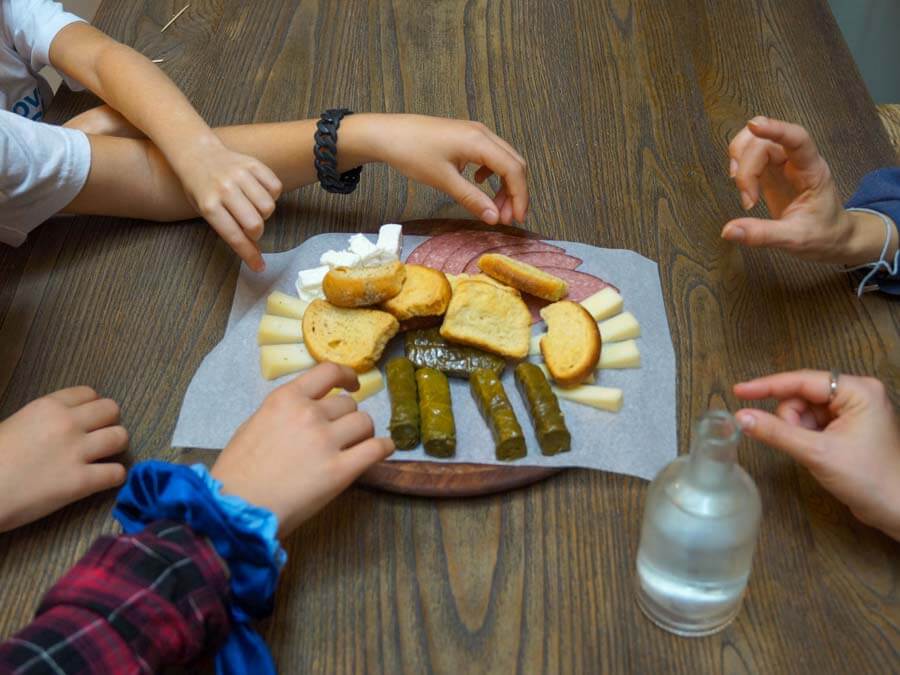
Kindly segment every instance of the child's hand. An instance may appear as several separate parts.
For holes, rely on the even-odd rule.
[[[125,469],[120,463],[98,462],[125,450],[129,436],[123,426],[118,426],[119,408],[111,399],[100,399],[95,391],[88,387],[75,387],[56,392],[31,402],[0,424],[0,531],[5,531],[36,520],[72,502],[97,492],[121,485],[125,477]]]
[[[893,408],[879,380],[840,374],[835,397],[829,402],[830,374],[822,371],[795,371],[765,377],[734,386],[735,395],[746,400],[776,398],[779,402],[774,415],[755,409],[745,409],[737,412],[737,419],[747,435],[786,453],[808,468],[823,487],[848,506],[860,520],[900,541],[900,436]]]
[[[211,470],[212,475],[223,483],[223,492],[237,495],[254,504],[271,510],[278,518],[280,535],[284,537],[326,505],[370,467],[392,454],[394,445],[390,438],[373,437],[373,422],[368,414],[358,411],[355,401],[347,395],[325,397],[335,386],[354,391],[359,385],[355,373],[345,366],[323,363],[273,391],[254,415],[240,427]]]
[[[183,186],[187,198],[198,212],[252,270],[259,272],[264,269],[264,262],[256,243],[263,234],[264,222],[275,210],[275,202],[282,190],[281,181],[268,167],[254,158],[234,152],[225,147],[216,137],[199,142],[172,159],[172,166]]]
[[[357,147],[364,160],[383,161],[413,180],[432,186],[448,194],[474,215],[489,224],[523,222],[528,211],[528,193],[526,179],[526,162],[511,146],[481,123],[417,115],[360,114],[345,118],[341,125],[342,134],[346,124],[349,144],[355,145],[354,135],[362,141]],[[461,175],[469,163],[479,167],[474,177],[476,182],[482,183],[494,173],[501,178],[501,187],[493,200]],[[339,135],[340,152],[344,147],[344,136]]]
[[[750,209],[757,203],[762,193],[773,220],[745,217],[734,219],[725,225],[722,235],[725,239],[750,246],[780,248],[809,260],[855,265],[875,261],[878,257],[884,240],[884,226],[878,218],[869,214],[848,212],[844,209],[829,168],[807,131],[801,126],[763,117],[755,117],[736,135],[729,146],[730,164],[729,172],[741,193],[741,200],[745,209]]]

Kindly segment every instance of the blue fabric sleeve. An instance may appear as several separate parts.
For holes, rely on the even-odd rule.
[[[878,169],[863,177],[855,193],[846,204],[846,208],[864,208],[879,212],[887,216],[900,228],[900,167]],[[893,295],[900,295],[900,275],[883,275],[875,279],[881,291]]]

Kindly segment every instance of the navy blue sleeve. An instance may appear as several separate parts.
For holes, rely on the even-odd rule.
[[[883,168],[872,172],[863,177],[855,193],[846,204],[846,208],[861,208],[870,209],[888,216],[900,229],[900,167],[895,168]],[[894,295],[900,295],[900,274],[896,275],[881,275],[872,280],[877,282],[881,291]]]

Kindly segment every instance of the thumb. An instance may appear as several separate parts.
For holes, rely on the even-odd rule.
[[[451,171],[446,175],[446,179],[432,186],[444,191],[468,211],[486,223],[492,225],[499,222],[499,211],[491,198],[457,172]]]
[[[813,455],[821,444],[821,432],[812,431],[802,427],[792,425],[772,414],[758,409],[742,409],[735,415],[743,432],[748,436],[787,454],[802,464],[807,465],[811,464]]]
[[[748,246],[757,247],[787,248],[795,238],[792,227],[785,221],[754,218],[739,218],[728,222],[724,227],[721,235],[723,239]]]
[[[374,437],[366,440],[341,452],[338,456],[337,461],[338,468],[337,475],[348,485],[374,465],[390,456],[396,447],[390,437]]]

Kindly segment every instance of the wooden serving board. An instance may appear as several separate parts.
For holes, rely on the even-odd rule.
[[[563,469],[543,467],[523,467],[440,462],[428,462],[392,460],[378,463],[357,481],[363,486],[401,494],[432,497],[467,497],[498,493],[534,483],[557,473]],[[503,226],[488,226],[478,221],[453,219],[413,220],[403,223],[404,234],[431,236],[462,229],[474,229],[493,231],[535,239],[540,239],[536,234],[518,228]]]

